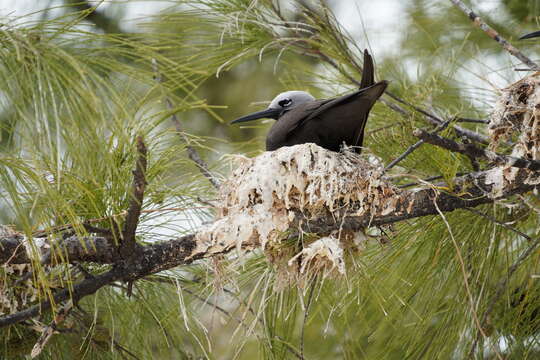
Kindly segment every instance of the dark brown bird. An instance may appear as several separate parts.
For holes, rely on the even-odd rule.
[[[387,80],[374,83],[374,67],[372,59],[367,50],[364,50],[364,65],[360,87],[356,92],[336,98],[317,100],[307,92],[299,91],[288,91],[280,94],[272,101],[267,109],[242,117],[231,122],[231,124],[266,118],[277,120],[268,133],[266,140],[266,151],[272,151],[284,146],[289,146],[306,143],[314,143],[332,151],[339,151],[343,144],[355,147],[356,151],[360,153],[360,148],[363,144],[364,131],[369,113],[376,101],[384,92],[388,84]]]

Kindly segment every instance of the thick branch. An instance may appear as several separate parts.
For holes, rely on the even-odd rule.
[[[402,191],[399,195],[395,195],[395,210],[383,215],[366,212],[358,216],[347,214],[357,206],[353,203],[345,209],[338,210],[333,213],[329,211],[307,219],[301,211],[295,211],[296,217],[293,223],[302,225],[307,231],[323,234],[329,233],[337,228],[349,230],[359,230],[366,227],[387,224],[429,215],[437,214],[434,198],[440,210],[446,212],[466,208],[473,207],[517,194],[529,191],[535,186],[518,181],[508,187],[497,197],[488,196],[493,185],[487,184],[487,179],[496,169],[468,174],[455,179],[453,193],[442,192],[435,188],[430,188]],[[153,254],[151,258],[147,259],[145,266],[154,272],[169,269],[183,263],[188,255],[200,258],[215,255],[210,252],[187,253],[178,249],[186,247],[189,239],[193,248],[197,248],[196,234],[181,238],[144,246],[136,246],[135,253]],[[104,264],[111,264],[118,260],[114,255],[114,249],[104,237],[90,237],[80,238],[73,236],[64,241],[57,251],[61,251],[66,254],[70,262],[89,261]],[[12,256],[11,264],[26,263],[30,261],[22,245],[23,237],[0,237],[0,245],[3,250],[0,254],[0,261],[6,262]],[[230,248],[225,248],[221,250],[225,252],[235,247],[231,244]],[[525,176],[519,176],[515,178],[523,180]],[[456,196],[458,192],[466,195]],[[229,242],[235,244],[234,238]],[[344,221],[337,221],[341,217]]]
[[[298,220],[303,220],[306,224],[306,230],[317,233],[329,232],[340,225],[342,230],[358,230],[370,226],[383,225],[439,213],[437,207],[444,212],[449,212],[459,209],[474,207],[483,204],[490,203],[496,200],[509,197],[515,194],[528,192],[533,189],[533,185],[520,183],[506,190],[501,196],[496,198],[488,196],[492,186],[485,183],[490,175],[491,171],[472,173],[456,179],[453,193],[442,192],[438,189],[432,188],[405,192],[397,199],[395,210],[385,215],[371,216],[372,214],[366,213],[361,216],[347,216],[341,224],[336,224],[332,217],[324,215],[317,218],[305,219],[299,212],[297,216]],[[334,216],[346,216],[349,210],[345,209],[338,213],[334,212]],[[460,196],[453,195],[462,192],[466,195]]]
[[[284,231],[305,231],[326,236],[337,230],[350,230],[355,231],[371,226],[387,224],[409,219],[476,206],[530,191],[534,186],[534,173],[527,169],[514,168],[512,172],[503,172],[504,167],[495,167],[487,171],[471,173],[454,180],[451,193],[435,187],[409,190],[399,190],[378,173],[382,170],[372,166],[354,153],[335,154],[312,144],[305,144],[265,153],[240,165],[222,191],[225,198],[223,215],[213,223],[203,227],[197,233],[176,239],[144,246],[135,245],[133,257],[138,261],[110,256],[114,253],[106,242],[100,246],[94,246],[93,238],[88,239],[90,246],[83,247],[75,236],[58,246],[62,250],[69,244],[73,246],[69,252],[69,262],[80,260],[115,264],[112,271],[94,278],[87,279],[74,286],[73,297],[76,301],[115,281],[130,281],[200,259],[226,253],[239,247],[256,248],[269,241],[280,241]],[[39,314],[40,309],[47,310],[52,306],[48,301],[18,313],[0,318],[0,326],[9,325]],[[24,239],[7,234],[3,239],[0,235],[0,245],[7,237],[11,249],[21,248],[13,243],[14,239],[22,243]],[[66,290],[53,295],[55,303],[67,300],[71,294]],[[345,178],[349,181],[336,181],[340,188],[325,185],[321,178],[331,181]],[[11,259],[20,258],[19,253],[3,254],[3,258]],[[298,165],[306,161],[311,161],[311,172],[304,172],[306,164]],[[292,189],[303,189],[305,197],[300,198]],[[276,176],[282,167],[287,169],[286,175]],[[263,174],[252,171],[262,167],[268,171]],[[57,246],[50,249],[57,252]]]
[[[138,262],[123,262],[106,273],[90,278],[84,280],[70,288],[59,291],[53,297],[55,304],[71,299],[75,302],[86,296],[94,293],[101,288],[115,281],[132,281],[157,272],[175,267],[179,265],[189,263],[199,258],[194,256],[190,257],[196,244],[193,235],[189,235],[166,242],[138,248]],[[50,309],[52,305],[51,301],[47,300],[39,304],[14,314],[4,316],[0,317],[0,327],[11,325],[39,315],[41,313]]]
[[[294,223],[299,224],[307,231],[321,233],[329,233],[338,228],[345,230],[358,230],[370,225],[381,225],[438,213],[437,207],[446,212],[458,209],[468,208],[496,200],[486,195],[490,190],[490,186],[486,184],[486,179],[489,175],[489,171],[466,175],[456,180],[455,190],[456,194],[466,189],[465,196],[460,197],[431,188],[413,191],[404,191],[397,200],[395,211],[385,215],[374,215],[367,212],[359,216],[347,216],[347,210],[340,210],[332,215],[324,214],[309,219],[300,211],[296,211]],[[223,244],[202,244],[195,234],[163,242],[136,248],[138,261],[129,263],[125,262],[119,264],[109,272],[81,282],[74,286],[71,293],[66,289],[55,294],[54,299],[56,304],[72,297],[76,301],[95,292],[102,287],[119,280],[130,281],[184,264],[186,264],[198,259],[228,252],[236,247],[234,241]],[[90,257],[92,261],[113,262],[109,246],[93,246],[95,253],[91,256],[82,249],[75,247],[76,242],[67,241],[79,251],[70,250],[70,261],[78,260],[88,261]],[[39,315],[40,311],[45,311],[51,308],[50,300],[12,315],[8,315],[0,318],[0,327],[10,325]],[[502,193],[501,198],[530,191],[534,185],[519,183]],[[7,239],[0,239],[1,245],[8,241],[13,249],[13,238]],[[343,218],[341,222],[334,219]],[[483,184],[482,187],[473,184]],[[80,258],[76,259],[78,253]]]
[[[98,236],[92,236],[84,237],[72,236],[55,245],[52,250],[47,246],[43,245],[39,247],[41,253],[35,255],[44,260],[45,256],[48,260],[42,264],[50,264],[50,259],[58,258],[49,253],[49,249],[53,253],[66,257],[69,262],[94,262],[104,264],[110,264],[118,260],[117,250],[107,238]],[[24,244],[25,238],[21,236],[12,235],[0,237],[0,263],[5,265],[12,264],[24,264],[29,263],[33,260],[28,255]],[[40,239],[34,238],[36,244]]]

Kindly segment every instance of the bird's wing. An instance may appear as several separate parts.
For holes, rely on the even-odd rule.
[[[361,115],[362,117],[360,121],[358,132],[356,133],[355,138],[353,145],[358,149],[363,146],[364,133],[369,113],[372,107],[375,103],[378,98],[383,94],[385,90],[388,85],[388,81],[382,81],[360,91],[361,93],[360,97],[364,97],[364,100],[369,104],[365,110]]]
[[[343,136],[352,136],[349,145],[358,147],[362,146],[364,128],[371,108],[376,101],[383,93],[387,85],[387,81],[382,81],[367,88],[362,89],[350,94],[333,99],[321,100],[303,104],[286,112],[274,125],[270,131],[267,138],[272,142],[285,143],[286,139],[293,136],[302,127],[306,126],[309,122],[324,118],[323,114],[327,112],[338,112],[332,114],[328,114],[329,118],[325,119],[325,123],[321,130],[331,125],[333,119],[337,120],[336,124],[339,128],[336,133],[344,133]],[[344,124],[338,125],[339,119],[346,115],[349,120]],[[341,106],[348,115],[339,110]]]
[[[311,114],[328,103],[336,99],[322,99],[306,103],[300,105],[291,109],[284,113],[274,125],[271,130],[275,137],[281,139],[285,139],[300,126],[304,123]]]
[[[360,84],[361,88],[353,93],[332,99],[318,100],[302,104],[284,113],[274,125],[270,131],[266,140],[271,142],[284,143],[286,139],[293,135],[294,132],[308,122],[316,118],[330,110],[343,105],[348,107],[353,106],[347,112],[352,111],[352,117],[349,119],[355,123],[346,124],[347,129],[340,129],[340,131],[353,131],[354,135],[349,144],[357,147],[362,146],[365,126],[371,108],[375,102],[382,94],[387,86],[386,80],[374,84],[374,65],[371,57],[367,51],[364,52],[364,67]],[[339,112],[331,115],[332,118],[336,116],[341,117]]]
[[[293,131],[301,125],[323,113],[327,110],[335,106],[346,103],[351,100],[354,99],[363,94],[364,89],[368,88],[374,85],[374,66],[372,58],[367,49],[364,52],[364,65],[360,85],[360,89],[356,92],[333,99],[323,100],[322,102],[318,101],[312,106],[307,107],[302,111],[305,111],[307,116],[298,116],[296,124],[295,123],[293,128],[292,125],[289,129],[289,133]],[[361,129],[361,133],[363,133],[366,121],[362,120]]]

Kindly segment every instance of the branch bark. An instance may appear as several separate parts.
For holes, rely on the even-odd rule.
[[[425,216],[437,214],[436,204],[441,211],[447,212],[476,206],[488,203],[532,190],[535,186],[519,181],[508,187],[498,197],[489,196],[493,186],[488,180],[497,169],[492,169],[486,171],[470,173],[455,179],[452,193],[443,191],[436,187],[403,191],[397,196],[395,210],[390,213],[384,215],[367,212],[360,216],[348,215],[349,209],[340,209],[333,212],[327,211],[309,218],[299,210],[294,212],[295,218],[292,223],[308,231],[323,234],[328,233],[339,227],[345,230],[355,231],[370,226],[382,225]],[[149,258],[140,258],[140,262],[146,262],[140,267],[151,269],[145,275],[177,266],[183,263],[187,257],[204,258],[215,254],[185,252],[186,248],[197,249],[196,233],[178,238],[145,246],[136,245],[134,251],[137,255],[143,254]],[[114,248],[105,237],[81,237],[73,236],[64,241],[56,250],[67,255],[70,262],[90,261],[102,264],[111,264],[119,261],[114,255]],[[25,240],[22,235],[0,237],[0,246],[3,250],[0,254],[0,262],[4,262],[11,257],[11,264],[18,264],[29,263],[31,260],[22,244]],[[233,247],[222,249],[221,253],[230,251]],[[517,179],[525,180],[526,176],[517,175]],[[337,222],[335,218],[344,218],[342,222]],[[348,208],[354,208],[354,203]],[[464,195],[454,195],[460,193]]]
[[[129,208],[127,213],[122,232],[122,240],[120,248],[120,253],[123,258],[128,258],[133,254],[135,246],[135,235],[139,220],[143,201],[146,184],[146,179],[145,175],[147,167],[147,150],[143,140],[142,136],[137,136],[136,141],[138,156],[135,168],[133,172],[134,179],[133,180],[132,191]]]
[[[465,5],[462,1],[458,0],[450,0],[452,3],[468,16],[471,21],[491,38],[501,45],[505,50],[525,64],[531,69],[536,70],[540,70],[539,66],[513,46],[495,30],[487,24],[473,11]]]
[[[413,131],[413,135],[430,144],[441,147],[448,150],[466,155],[472,159],[483,158],[488,160],[495,164],[502,166],[528,169],[534,171],[540,170],[540,161],[532,160],[499,154],[492,151],[479,148],[472,144],[461,144],[447,138],[442,137],[436,134],[427,132],[421,129],[417,129]]]
[[[199,258],[195,256],[188,259],[188,256],[192,253],[195,243],[193,234],[176,239],[167,242],[138,248],[138,262],[129,262],[123,261],[117,262],[115,267],[107,272],[84,280],[70,288],[64,289],[54,294],[53,299],[54,303],[60,303],[69,299],[75,304],[83,297],[93,294],[101,288],[114,282],[119,280],[128,281],[133,281],[145,276],[183,264],[189,263]],[[0,327],[11,325],[37,316],[43,312],[48,311],[52,306],[51,300],[47,300],[22,311],[12,314],[0,317]]]
[[[471,173],[456,179],[453,193],[443,192],[434,187],[422,189],[404,190],[395,195],[393,211],[386,213],[366,211],[357,216],[349,214],[351,208],[356,207],[355,202],[346,208],[322,211],[309,218],[299,209],[293,211],[294,219],[291,224],[303,230],[320,234],[327,234],[337,229],[357,231],[368,226],[382,225],[419,217],[436,214],[440,211],[446,212],[473,207],[517,194],[529,191],[535,186],[525,182],[529,170],[519,169],[522,174],[517,174],[513,183],[507,186],[494,197],[492,193],[494,185],[489,182],[499,169],[495,168],[484,172]],[[55,294],[53,299],[56,304],[72,297],[75,302],[83,297],[94,293],[104,286],[116,281],[133,281],[142,277],[201,259],[229,252],[238,246],[236,240],[226,241],[208,242],[208,236],[200,238],[198,233],[159,243],[144,246],[136,245],[134,251],[136,262],[115,258],[111,246],[105,238],[91,237],[80,239],[75,236],[66,239],[60,250],[67,251],[70,262],[81,261],[92,261],[104,264],[109,263],[115,264],[113,269],[104,274],[82,281],[74,286],[72,291],[65,289]],[[0,238],[0,243],[5,250],[0,253],[0,259],[12,259],[12,263],[24,263],[30,259],[18,250],[13,254],[10,250],[25,248],[19,245],[25,239],[19,235]],[[23,321],[51,308],[51,301],[46,301],[15,314],[0,317],[0,327],[17,323]],[[254,246],[254,244],[245,243],[240,246]],[[465,194],[460,196],[454,194]]]

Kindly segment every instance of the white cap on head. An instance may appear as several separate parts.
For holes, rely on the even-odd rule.
[[[273,99],[268,108],[271,109],[279,109],[291,107],[297,105],[316,100],[313,96],[306,92],[302,91],[288,91],[279,94]]]

